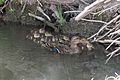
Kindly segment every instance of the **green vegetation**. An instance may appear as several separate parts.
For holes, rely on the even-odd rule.
[[[9,11],[11,13],[15,13],[15,8],[10,8]]]
[[[58,4],[57,9],[58,14],[58,18],[59,20],[58,21],[62,27],[65,23],[66,21],[64,18],[62,13],[63,13],[62,7],[61,4]]]
[[[4,3],[6,1],[4,0],[0,0],[0,5]]]

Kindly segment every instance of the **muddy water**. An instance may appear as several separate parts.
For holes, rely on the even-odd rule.
[[[30,26],[20,26],[16,24],[6,24],[4,25],[0,25],[0,80],[90,80],[93,76],[95,79],[93,80],[104,80],[105,76],[108,75],[113,75],[115,71],[116,72],[119,74],[120,74],[120,61],[119,57],[117,57],[111,60],[108,64],[104,64],[106,57],[104,52],[102,46],[95,44],[95,49],[91,51],[83,53],[81,54],[83,55],[58,55],[49,51],[30,41],[25,38],[26,33],[31,29]]]

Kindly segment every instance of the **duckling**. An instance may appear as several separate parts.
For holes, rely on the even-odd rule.
[[[92,45],[86,38],[79,35],[74,35],[70,37],[71,36],[65,35],[59,35],[61,34],[57,35],[53,34],[44,30],[45,29],[38,29],[40,30],[35,30],[31,31],[31,34],[26,38],[29,38],[35,42],[37,42],[37,43],[51,51],[56,52],[54,53],[67,54],[73,54],[80,53],[85,49],[91,50],[93,47]],[[43,36],[40,35],[42,34]]]
[[[70,47],[72,51],[70,52],[71,54],[76,53],[80,53],[81,52],[80,48],[81,47],[77,45],[80,44],[80,37],[76,36],[74,36],[71,38]]]
[[[70,42],[70,38],[68,36],[64,35],[57,36],[59,37],[59,41],[58,39],[59,43],[65,44],[68,44]]]
[[[68,36],[63,35],[63,40],[68,41],[70,40]]]
[[[87,49],[88,50],[92,50],[93,49],[93,45],[84,37],[80,36],[73,36],[71,39],[70,47],[72,50],[72,54],[73,52],[76,53],[80,53],[84,50]]]
[[[45,32],[45,35],[46,37],[53,36],[51,33],[47,32]]]
[[[39,33],[45,33],[45,30],[42,28],[40,28],[39,31]]]
[[[26,36],[27,39],[32,40],[33,38],[33,36],[29,34],[29,35]]]
[[[51,33],[47,32],[45,32],[45,40],[50,42],[50,40],[51,42],[53,37],[54,37]]]
[[[31,30],[30,33],[25,37],[33,37],[31,38],[29,39],[38,38],[40,37],[40,36],[39,32],[37,31],[39,30],[33,29],[35,30]]]
[[[82,43],[82,45],[86,46],[88,50],[90,50],[94,49],[93,45],[85,38],[81,38],[83,39],[80,39],[80,43]]]
[[[39,32],[37,31],[36,30],[33,34],[34,38],[39,38],[40,36]]]
[[[59,48],[58,47],[57,45],[56,47],[56,43],[52,43],[52,46],[50,42],[49,46],[49,50],[54,52],[57,53],[61,53]]]

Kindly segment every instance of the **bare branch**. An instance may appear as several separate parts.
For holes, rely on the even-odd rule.
[[[105,43],[112,43],[114,41],[115,44],[120,44],[120,41],[108,40],[99,40],[96,42]]]
[[[120,18],[120,15],[117,16],[110,21],[105,25],[101,27],[101,29],[96,33],[98,34],[105,28],[113,22],[119,18]]]
[[[39,2],[41,1],[37,0],[37,1],[40,6],[44,6]]]
[[[41,17],[35,15],[31,13],[28,13],[28,15],[37,19],[41,21],[45,21],[45,19]]]
[[[92,22],[94,22],[106,24],[108,23],[103,21],[97,20],[92,20],[84,19],[80,19],[82,20]]]
[[[106,63],[108,63],[108,61],[112,58],[114,54],[120,50],[120,46],[119,48],[108,54],[109,55],[106,55],[110,57],[106,60]]]
[[[45,13],[44,12],[42,8],[38,6],[37,5],[37,10],[41,12],[49,21],[51,21],[50,17]]]
[[[120,37],[118,37],[118,38],[112,41],[111,44],[105,49],[108,50],[118,39],[119,41]]]
[[[73,13],[80,12],[82,11],[66,11],[63,13]]]
[[[104,0],[97,0],[90,5],[86,7],[85,8],[82,12],[75,17],[75,20],[78,21],[79,20],[90,13],[91,12],[97,9],[100,4],[103,3]]]
[[[21,11],[21,16],[24,11],[27,3],[27,0],[26,0]]]
[[[55,24],[48,22],[50,21],[47,21],[43,18],[30,13],[28,13],[28,15],[37,19],[45,23],[49,26],[53,28],[56,32],[59,32],[59,29],[58,28],[53,25]]]

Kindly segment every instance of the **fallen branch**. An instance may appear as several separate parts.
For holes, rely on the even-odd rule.
[[[40,6],[44,6],[39,2],[41,1],[37,0],[37,1]]]
[[[53,28],[56,32],[59,32],[59,29],[55,27],[55,25],[47,21],[43,18],[30,13],[28,13],[28,15],[37,19],[45,23],[49,26]]]
[[[28,15],[37,19],[41,21],[45,21],[45,19],[41,17],[35,15],[31,13],[28,13]]]
[[[96,0],[96,1],[92,3],[92,4],[88,6],[79,14],[75,17],[76,22],[77,21],[89,14],[91,12],[95,10],[99,7],[99,5],[103,3],[104,0]]]
[[[92,20],[84,19],[80,19],[86,21],[99,23],[106,24],[108,23],[103,21],[97,20]]]
[[[51,21],[50,17],[45,13],[44,12],[42,8],[38,6],[37,5],[37,10],[43,14],[49,21]]]
[[[82,11],[66,11],[63,13],[77,13]]]
[[[105,49],[108,50],[116,41],[120,42],[118,41],[120,38],[119,36],[117,39],[113,40],[113,42],[111,42],[111,44]]]
[[[21,16],[24,11],[28,0],[26,0],[21,11]]]
[[[96,39],[96,41],[97,41],[103,38],[108,35],[109,37],[110,35],[109,36],[110,32],[111,32],[117,28],[120,24],[120,23],[118,24],[110,30],[103,35]]]
[[[99,40],[96,42],[105,43],[112,43],[114,41],[115,44],[120,44],[120,41],[108,40]]]
[[[98,36],[100,32],[104,29],[108,27],[108,25],[109,25],[113,22],[117,20],[119,17],[120,19],[120,15],[117,16],[111,20],[106,24],[100,28],[100,30],[89,38],[90,39],[96,36],[97,34]]]
[[[106,60],[105,64],[106,63],[108,63],[108,61],[112,58],[115,53],[116,55],[116,51],[117,53],[120,49],[120,47],[117,47],[119,48],[115,50],[107,55],[108,56],[110,57]]]

